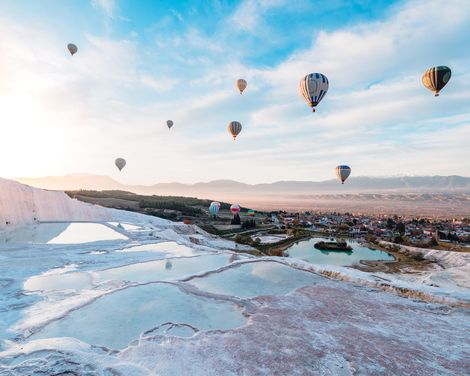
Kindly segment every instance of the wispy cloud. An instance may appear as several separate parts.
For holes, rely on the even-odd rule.
[[[470,174],[468,139],[470,130],[470,41],[470,4],[465,1],[437,1],[432,8],[424,1],[400,2],[385,17],[327,30],[311,28],[307,44],[282,57],[277,64],[247,62],[244,57],[257,52],[250,49],[260,26],[281,33],[267,16],[283,11],[288,4],[282,1],[246,1],[214,24],[213,29],[199,27],[180,9],[168,10],[140,35],[128,39],[129,31],[103,36],[93,30],[85,30],[77,56],[68,56],[60,36],[53,30],[38,31],[18,20],[0,19],[0,110],[3,114],[3,139],[20,140],[27,133],[35,140],[12,142],[0,149],[0,157],[9,159],[20,150],[22,162],[15,166],[0,166],[0,175],[42,175],[84,170],[106,174],[113,173],[112,161],[116,155],[128,157],[129,167],[123,176],[128,182],[183,181],[187,182],[224,178],[255,182],[289,179],[318,180],[331,177],[333,167],[339,163],[351,163],[355,174],[366,175],[421,174]],[[300,76],[313,71],[324,72],[330,78],[330,91],[313,115],[297,92]],[[421,72],[429,65],[446,64],[453,68],[453,77],[438,99],[420,84]],[[94,1],[94,5],[115,23],[113,30],[119,28],[119,21],[113,18],[117,8],[116,2]],[[232,141],[225,128],[230,120],[242,121],[243,130],[236,142]],[[242,97],[235,90],[235,80],[240,77],[248,79],[248,88]],[[176,121],[170,132],[165,124],[167,118]],[[236,28],[232,36],[227,31],[227,24]],[[157,22],[170,14],[170,21]]]
[[[114,12],[116,8],[116,1],[114,0],[91,0],[91,2],[92,6],[104,12],[104,14],[108,17],[112,17]]]

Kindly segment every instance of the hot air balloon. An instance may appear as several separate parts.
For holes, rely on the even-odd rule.
[[[342,184],[344,184],[344,182],[349,176],[351,172],[351,168],[349,166],[343,165],[338,165],[335,170],[338,178],[339,178]]]
[[[209,212],[215,217],[216,217],[220,209],[221,204],[218,202],[212,202],[209,207]]]
[[[247,213],[248,213],[248,216],[253,217],[254,217],[256,213],[253,209],[249,209]]]
[[[237,121],[230,121],[228,125],[228,130],[229,132],[232,136],[234,140],[236,139],[237,135],[241,132],[242,128],[242,124]]]
[[[232,204],[230,208],[230,211],[234,214],[236,214],[240,212],[240,205],[236,204]]]
[[[323,99],[327,92],[329,87],[329,83],[327,77],[320,73],[312,73],[307,75],[303,78],[300,81],[299,89],[300,93],[305,99],[312,109],[313,112],[315,112],[315,108],[319,103]]]
[[[120,172],[123,169],[126,164],[126,160],[122,158],[118,158],[115,160],[115,164],[116,166],[119,170]]]
[[[242,79],[238,79],[236,85],[241,95],[246,88],[247,86],[247,84],[246,80]]]
[[[172,120],[167,120],[166,125],[167,123],[167,125],[170,130],[173,125],[174,124]]]
[[[424,86],[433,92],[435,96],[439,96],[439,91],[447,84],[451,77],[451,69],[446,66],[438,66],[427,69],[422,76],[422,82]]]
[[[67,46],[67,48],[71,54],[73,56],[78,50],[77,46],[75,44],[69,43]]]

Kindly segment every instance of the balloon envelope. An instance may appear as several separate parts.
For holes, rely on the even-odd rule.
[[[67,46],[67,48],[71,54],[72,55],[74,55],[78,50],[77,46],[75,44],[69,43]]]
[[[123,169],[126,164],[126,160],[122,158],[118,158],[115,160],[115,164],[116,166],[119,170],[120,172]]]
[[[246,88],[247,86],[247,84],[246,80],[242,79],[238,79],[237,82],[237,87],[241,95]]]
[[[256,213],[253,209],[249,209],[248,212],[248,216],[253,217],[254,217]]]
[[[349,166],[343,165],[338,165],[335,170],[337,177],[338,177],[342,184],[344,184],[344,182],[349,176],[351,172],[351,168]]]
[[[242,124],[237,121],[231,121],[230,123],[229,121],[228,128],[227,126],[229,132],[232,136],[234,140],[236,139],[237,135],[241,132],[242,128]]]
[[[209,210],[212,215],[216,216],[218,213],[220,209],[221,204],[218,202],[212,202],[209,207]]]
[[[424,86],[433,92],[435,96],[439,96],[439,91],[447,84],[451,77],[451,69],[446,66],[438,66],[427,69],[422,76],[422,82]]]
[[[171,129],[171,128],[173,125],[174,124],[172,120],[167,120],[167,122],[166,122],[169,129]]]
[[[240,212],[240,205],[236,204],[232,204],[234,205],[231,205],[230,210],[233,214],[235,214],[239,212]]]
[[[326,76],[320,73],[312,73],[307,75],[300,80],[299,89],[300,94],[301,94],[312,109],[313,112],[315,112],[315,108],[325,96],[328,90],[329,86],[329,82]]]

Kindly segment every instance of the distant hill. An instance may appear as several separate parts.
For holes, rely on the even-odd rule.
[[[117,190],[133,192],[142,195],[181,196],[230,202],[260,210],[274,210],[278,209],[295,210],[350,211],[368,213],[379,213],[454,216],[470,216],[470,178],[458,176],[389,177],[382,178],[370,177],[351,177],[343,186],[335,179],[321,182],[301,181],[282,181],[271,183],[252,185],[229,180],[219,180],[194,184],[162,183],[149,186],[137,185],[124,185],[106,176],[79,174],[74,174],[61,177],[49,177],[32,179],[20,178],[15,180],[37,187],[58,190]]]
[[[332,194],[412,192],[417,193],[470,192],[470,177],[457,176],[390,177],[350,177],[343,186],[335,179],[320,182],[304,181],[280,181],[272,183],[258,184],[251,185],[230,180],[217,180],[209,182],[202,182],[193,184],[171,183],[161,183],[149,186],[137,185],[124,185],[106,176],[83,174],[72,174],[60,177],[28,178],[20,178],[14,179],[23,183],[47,189],[66,190],[84,189],[95,190],[122,190],[141,194],[176,195],[203,198],[211,198],[235,194],[268,195],[293,195]]]

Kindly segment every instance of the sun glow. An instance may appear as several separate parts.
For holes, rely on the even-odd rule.
[[[67,150],[68,134],[61,129],[53,113],[46,109],[42,100],[32,93],[31,88],[25,85],[0,96],[0,111],[2,118],[0,157],[4,163],[0,164],[0,176],[18,176],[24,174],[31,174],[32,170],[39,174],[59,170],[63,161],[62,155]]]

